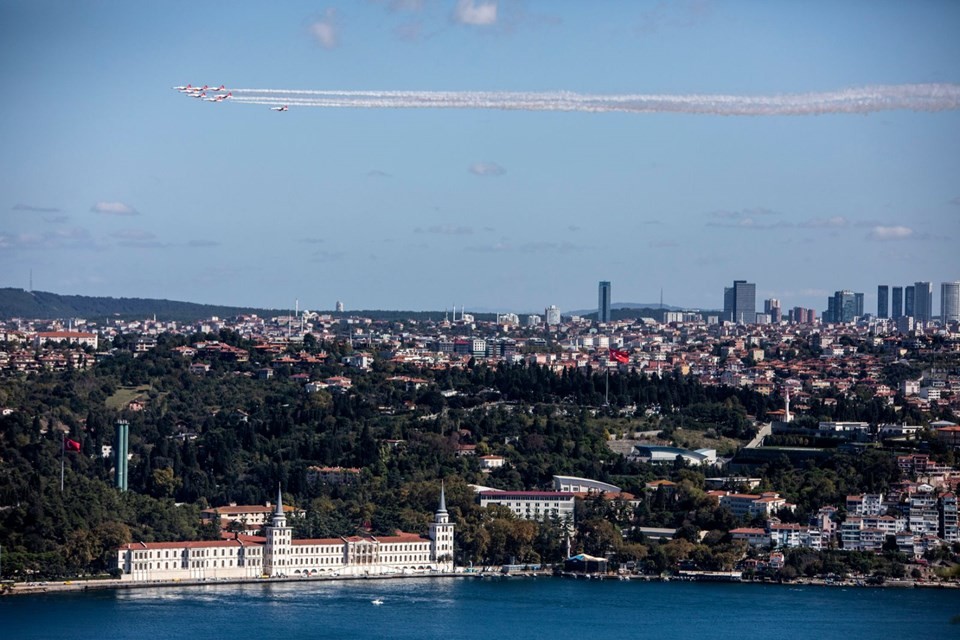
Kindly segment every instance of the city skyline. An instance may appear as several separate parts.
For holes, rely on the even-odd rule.
[[[837,290],[865,291],[865,309],[876,310],[878,284],[932,282],[935,318],[941,286],[959,276],[952,248],[958,232],[960,112],[950,96],[960,82],[960,44],[954,34],[960,5],[856,2],[810,7],[781,4],[640,1],[597,9],[589,4],[481,0],[288,2],[265,11],[260,4],[74,2],[50,11],[42,4],[0,0],[0,82],[12,88],[2,108],[0,163],[0,285],[79,295],[154,298],[265,308],[329,308],[444,309],[452,299],[470,309],[589,309],[600,278],[617,284],[616,302],[654,302],[685,308],[722,309],[719,292],[736,278],[756,283],[756,297],[823,312],[825,299]],[[260,104],[193,101],[170,88],[186,84],[330,91],[411,97],[415,106],[368,108],[291,108],[280,114]],[[513,94],[509,108],[424,109],[424,100],[502,97]],[[632,96],[644,113],[530,111],[521,102],[552,110],[562,98],[601,112]],[[922,86],[942,90],[941,111],[895,97]],[[860,97],[890,110],[851,114],[850,101]],[[755,115],[720,116],[717,95]]]

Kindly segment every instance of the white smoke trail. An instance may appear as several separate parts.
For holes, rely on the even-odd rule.
[[[889,110],[940,111],[960,109],[960,84],[936,84],[884,85],[817,93],[783,94],[765,96],[640,94],[612,95],[559,92],[361,91],[269,89],[231,89],[233,102],[258,105],[333,108],[395,108],[495,109],[504,110],[704,114],[719,115],[786,115],[863,114]]]

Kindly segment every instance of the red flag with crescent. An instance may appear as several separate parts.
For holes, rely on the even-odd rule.
[[[610,348],[610,358],[615,361],[619,363],[628,363],[630,360],[630,356],[629,352],[623,350],[619,350],[614,348]]]

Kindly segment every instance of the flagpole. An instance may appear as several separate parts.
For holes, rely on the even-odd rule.
[[[64,487],[64,461],[65,439],[65,435],[62,431],[61,448],[61,466],[60,489],[62,494]]]

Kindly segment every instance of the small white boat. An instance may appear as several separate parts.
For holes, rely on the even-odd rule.
[[[378,606],[382,605],[384,602],[382,599],[378,598],[371,601],[372,604]]]

